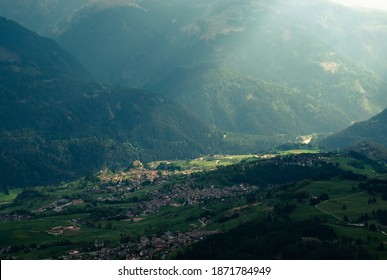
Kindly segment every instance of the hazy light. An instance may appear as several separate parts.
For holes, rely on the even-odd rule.
[[[332,0],[330,1],[335,2],[346,6],[357,7],[369,8],[371,9],[386,10],[387,12],[387,1],[385,0]]]

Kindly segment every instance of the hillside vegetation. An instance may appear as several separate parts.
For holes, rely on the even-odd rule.
[[[329,148],[342,148],[347,147],[358,144],[362,142],[373,142],[382,145],[385,149],[387,146],[387,108],[384,111],[368,120],[363,122],[356,123],[348,128],[341,131],[321,140],[320,144],[325,146]]]

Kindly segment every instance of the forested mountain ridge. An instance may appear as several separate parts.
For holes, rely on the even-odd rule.
[[[358,144],[365,141],[370,141],[382,145],[387,149],[387,108],[384,111],[368,120],[363,122],[356,123],[348,128],[341,131],[321,140],[320,144],[325,146],[329,148],[342,148],[347,147]]]
[[[340,14],[357,19],[362,23],[355,26],[357,31],[366,36],[383,36],[383,30],[372,29],[374,18],[324,2],[308,5],[301,1],[290,1],[274,3],[270,1],[203,1],[187,2],[147,0],[105,5],[103,1],[87,5],[80,9],[53,35],[64,47],[72,52],[90,69],[97,80],[115,84],[146,88],[156,92],[167,92],[169,98],[185,105],[195,108],[194,112],[203,120],[223,130],[240,133],[269,134],[273,131],[293,137],[302,133],[329,132],[345,128],[353,122],[363,120],[381,111],[387,104],[387,98],[383,92],[385,84],[382,67],[372,68],[362,60],[365,46],[359,44],[359,51],[348,55],[339,31],[347,27]],[[252,96],[264,102],[250,102],[247,117],[237,113],[246,102],[246,96]],[[298,8],[313,15],[302,21]],[[387,19],[381,16],[376,20],[380,26],[387,26]],[[346,40],[355,40],[354,45],[362,40],[351,33]],[[231,84],[226,73],[232,73],[237,88]],[[242,119],[250,129],[242,129],[234,123],[240,123]],[[263,89],[257,80],[273,85]],[[293,91],[299,93],[290,99],[288,93]],[[256,90],[251,92],[251,83],[256,83]],[[268,122],[279,127],[272,129]],[[256,119],[259,126],[253,124],[252,119]],[[323,7],[320,13],[315,5]],[[381,55],[380,66],[385,61]],[[233,101],[227,102],[231,94]],[[372,41],[368,39],[367,43],[371,46]],[[278,97],[282,104],[278,107]],[[283,87],[279,91],[278,84]],[[328,22],[323,21],[328,16]]]
[[[383,91],[386,86],[385,77],[387,61],[385,43],[387,24],[387,14],[343,8],[328,1],[269,1],[265,0],[235,1],[160,1],[156,0],[106,1],[69,1],[66,5],[53,0],[42,1],[34,0],[29,6],[25,3],[0,0],[6,4],[2,13],[18,19],[35,28],[27,16],[29,8],[41,17],[31,15],[36,21],[49,22],[46,29],[39,31],[54,38],[67,50],[74,54],[87,68],[98,82],[150,89],[155,92],[161,92],[176,102],[192,107],[201,120],[229,132],[265,135],[272,133],[286,134],[289,140],[301,134],[338,131],[355,122],[364,120],[380,112],[387,104],[387,98]],[[246,97],[254,96],[256,100],[263,98],[263,103],[250,101],[246,105]],[[232,73],[233,84],[224,79],[230,78],[224,73]],[[246,114],[237,113],[245,106],[249,107]],[[252,83],[257,88],[251,93]],[[238,126],[242,118],[245,125]],[[290,97],[289,92],[297,92]]]
[[[0,18],[0,101],[0,140],[1,146],[0,165],[2,170],[0,181],[3,186],[24,186],[50,183],[78,177],[105,167],[114,168],[130,166],[132,161],[138,159],[146,161],[156,159],[192,157],[213,152],[223,146],[221,134],[205,125],[187,109],[168,100],[145,91],[101,85],[88,81],[88,74],[79,63],[50,39],[43,38],[7,19]]]
[[[71,55],[60,47],[56,42],[51,39],[41,37],[35,33],[21,27],[15,22],[0,16],[0,33],[1,39],[0,44],[0,61],[2,64],[3,83],[6,82],[5,76],[7,70],[9,75],[13,75],[11,80],[26,78],[24,79],[54,75],[60,75],[67,78],[68,77],[82,79],[90,79],[90,76],[85,68]]]

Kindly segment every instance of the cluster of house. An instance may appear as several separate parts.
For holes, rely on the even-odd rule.
[[[97,243],[97,251],[89,252],[81,252],[78,250],[70,250],[67,255],[60,257],[63,259],[94,259],[99,260],[116,259],[141,260],[152,259],[156,257],[162,259],[166,258],[168,254],[177,250],[193,244],[202,240],[207,236],[219,233],[219,231],[208,231],[200,229],[195,229],[186,233],[176,232],[166,232],[159,236],[145,237],[141,237],[138,242],[129,242],[113,247],[107,244]]]
[[[193,187],[187,183],[183,185],[179,184],[174,185],[173,187],[156,190],[151,193],[152,199],[145,201],[138,202],[128,211],[127,216],[130,217],[134,217],[140,215],[148,215],[157,213],[161,206],[172,206],[176,207],[183,206],[201,206],[212,200],[224,200],[225,198],[238,197],[258,190],[258,186],[243,184],[220,188],[213,187],[201,189]]]
[[[11,214],[6,214],[0,215],[0,221],[14,221],[29,220],[35,218],[31,215],[27,214],[18,214],[15,213]]]
[[[312,166],[319,163],[324,163],[328,162],[329,157],[327,157],[319,153],[317,154],[299,153],[301,154],[295,154],[289,155],[285,157],[273,157],[265,158],[264,160],[255,162],[256,165],[264,165],[271,164],[284,166],[288,165],[307,166]]]
[[[59,212],[63,210],[63,208],[72,205],[80,205],[84,204],[84,201],[81,199],[69,200],[71,199],[60,199],[58,200],[53,202],[47,205],[42,206],[35,211],[39,213],[49,210],[52,210],[56,212]]]
[[[169,171],[158,171],[150,170],[143,168],[138,168],[134,169],[131,169],[127,171],[119,172],[110,175],[108,171],[103,171],[101,170],[98,176],[100,180],[100,183],[89,190],[91,194],[103,194],[96,199],[100,202],[111,202],[122,201],[131,196],[131,192],[143,189],[151,184],[156,185],[162,184],[169,175]]]
[[[138,188],[142,186],[144,182],[149,182],[153,184],[158,184],[162,182],[168,174],[168,171],[160,171],[150,170],[140,167],[141,168],[130,169],[126,171],[117,172],[112,175],[109,174],[109,171],[105,170],[105,171],[101,170],[98,175],[98,177],[100,180],[100,185],[104,187],[125,187],[123,188],[129,187],[130,189],[134,189]]]

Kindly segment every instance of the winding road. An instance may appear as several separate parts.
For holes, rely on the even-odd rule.
[[[363,227],[366,225],[363,223],[355,224],[347,222],[337,216],[332,213],[326,211],[320,208],[319,205],[321,205],[331,200],[327,200],[319,204],[317,204],[316,203],[315,208],[326,214],[331,216],[344,223],[350,226],[359,227]],[[362,192],[357,193],[349,195],[348,195],[341,197],[333,199],[332,200],[345,198],[355,196],[360,194],[367,193],[364,191]]]

